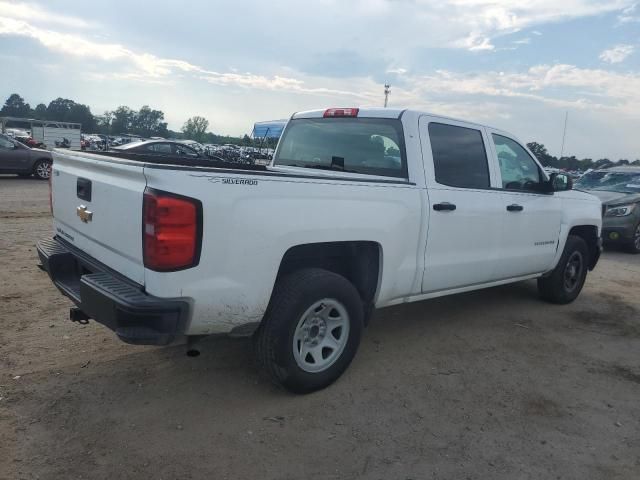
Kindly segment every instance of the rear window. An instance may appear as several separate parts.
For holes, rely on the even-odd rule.
[[[407,178],[407,168],[401,121],[396,119],[344,118],[326,118],[321,119],[297,119],[290,121],[284,132],[274,159],[274,164],[281,166],[294,166],[363,174]]]

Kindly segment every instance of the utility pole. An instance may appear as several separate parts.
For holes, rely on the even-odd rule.
[[[561,149],[561,153],[560,158],[562,158],[564,153],[565,140],[566,134],[567,125],[568,117],[568,111],[566,111],[565,118],[563,134],[562,141]]]
[[[385,82],[384,88],[384,92],[385,98],[384,103],[384,107],[387,108],[388,102],[388,97],[390,93],[390,88],[391,88],[390,84],[386,83]]]

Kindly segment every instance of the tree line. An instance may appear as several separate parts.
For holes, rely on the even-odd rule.
[[[640,166],[640,159],[631,160],[625,159],[620,159],[616,161],[607,158],[603,158],[595,160],[590,158],[579,159],[574,156],[569,157],[565,156],[559,158],[554,156],[550,155],[546,148],[543,144],[535,142],[527,143],[529,149],[545,167],[549,167],[572,171],[582,171],[595,168],[605,168],[613,166],[635,165]]]
[[[203,143],[249,145],[254,141],[246,134],[242,137],[237,137],[218,135],[208,131],[209,123],[206,118],[199,116],[190,117],[183,126],[180,132],[169,130],[164,119],[164,113],[145,105],[138,110],[134,110],[127,106],[120,106],[114,110],[105,112],[101,115],[93,115],[89,106],[68,99],[58,98],[46,105],[42,103],[33,108],[17,93],[13,93],[7,99],[0,112],[0,117],[4,116],[81,123],[83,132],[88,133],[98,133],[110,135],[137,135],[147,138],[156,136],[166,138],[189,139]],[[578,170],[583,171],[590,168],[601,168],[616,165],[640,165],[640,159],[631,160],[621,159],[615,161],[605,158],[595,160],[590,158],[579,159],[574,156],[558,158],[549,154],[545,146],[537,142],[531,142],[526,145],[544,166],[568,170]],[[278,140],[270,139],[271,147]]]
[[[78,103],[70,99],[60,98],[53,100],[47,105],[40,103],[34,109],[18,93],[14,93],[9,96],[0,110],[0,117],[13,117],[66,122],[82,124],[82,133],[97,133],[109,135],[136,135],[147,138],[154,137],[189,139],[204,143],[251,145],[253,140],[247,135],[240,137],[218,135],[209,131],[209,121],[203,117],[198,116],[190,117],[179,132],[169,130],[164,119],[164,112],[154,109],[147,105],[142,106],[138,111],[126,106],[122,106],[110,111],[106,111],[101,115],[94,115],[88,105]]]

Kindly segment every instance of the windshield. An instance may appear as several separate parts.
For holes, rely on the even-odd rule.
[[[577,181],[575,186],[577,189],[588,190],[609,191],[623,193],[640,193],[640,172],[609,172],[595,171],[587,174],[582,177]]]
[[[401,121],[394,119],[344,118],[298,119],[290,121],[284,133],[274,157],[274,165],[303,167],[363,174],[407,178],[407,171]]]

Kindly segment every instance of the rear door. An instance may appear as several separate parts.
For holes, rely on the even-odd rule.
[[[491,188],[497,181],[493,163],[489,161],[486,147],[488,140],[484,128],[474,125],[427,116],[421,116],[419,124],[429,203],[429,220],[422,291],[426,293],[452,289],[490,282],[497,278],[496,265],[499,249],[504,207],[501,192]]]
[[[544,272],[550,268],[555,257],[558,246],[562,216],[562,200],[551,192],[544,192],[543,183],[547,180],[541,167],[529,152],[516,140],[503,132],[487,129],[490,137],[491,156],[500,177],[500,186],[502,190],[504,222],[502,229],[500,254],[497,267],[499,276],[504,279]]]
[[[144,272],[142,250],[142,211],[143,195],[146,184],[142,163],[128,161],[85,153],[55,151],[52,178],[54,227],[58,236],[111,268],[140,284],[144,284]]]

